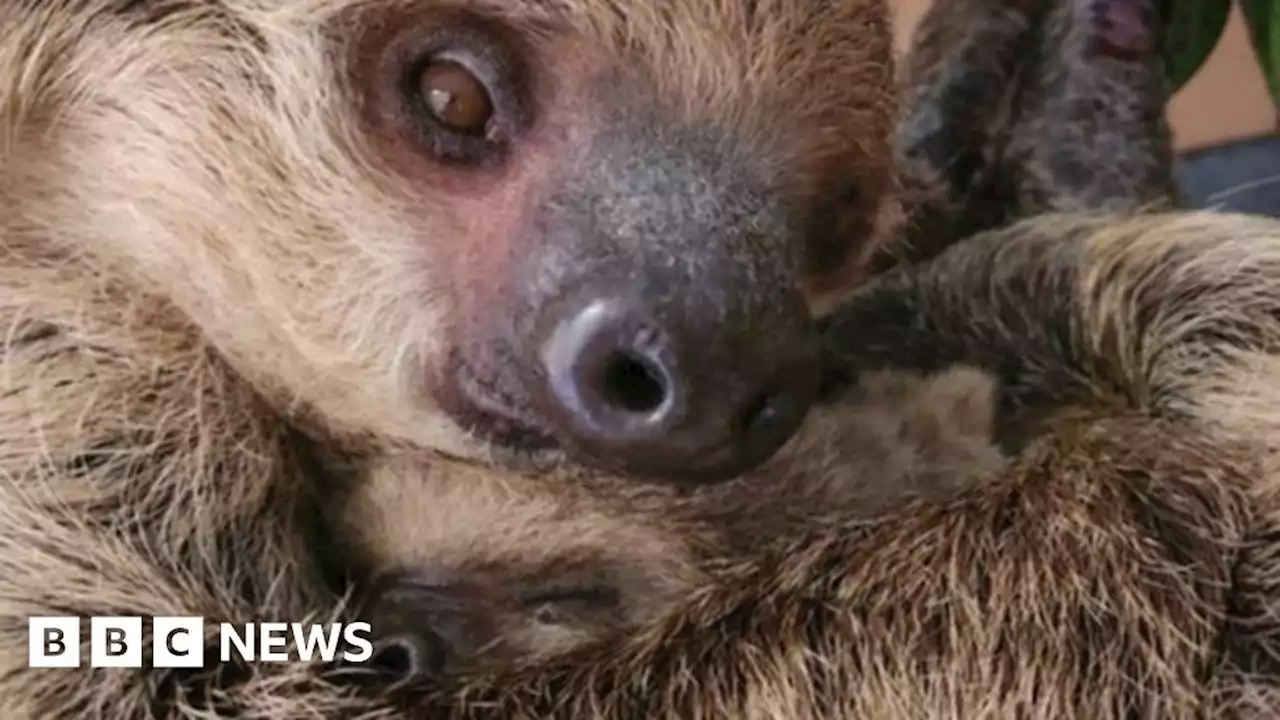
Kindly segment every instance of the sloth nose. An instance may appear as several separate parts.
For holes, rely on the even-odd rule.
[[[402,681],[426,677],[437,677],[445,674],[448,664],[448,656],[442,640],[430,634],[410,633],[405,632],[382,638],[375,642],[370,664],[374,670],[394,681]]]
[[[729,479],[755,467],[771,457],[797,430],[816,394],[818,353],[803,309],[746,322],[729,331],[716,319],[698,324],[695,312],[673,312],[636,302],[607,297],[591,299],[558,316],[541,339],[540,358],[545,380],[540,408],[561,443],[603,465],[630,473],[705,482]]]

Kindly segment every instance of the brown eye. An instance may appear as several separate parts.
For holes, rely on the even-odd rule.
[[[437,61],[427,66],[422,73],[420,80],[421,97],[434,118],[446,127],[456,132],[471,135],[484,135],[494,112],[490,95],[479,79],[461,64],[448,61]]]

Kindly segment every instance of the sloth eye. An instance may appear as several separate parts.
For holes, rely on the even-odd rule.
[[[413,67],[407,90],[422,145],[430,154],[443,161],[472,167],[500,163],[506,158],[519,131],[528,124],[519,69],[510,53],[496,41],[476,35],[458,34],[450,46],[429,54]]]
[[[483,18],[461,13],[431,15],[428,21],[388,29],[391,33],[368,32],[366,45],[358,48],[356,88],[369,93],[359,103],[378,127],[379,139],[402,141],[411,152],[396,160],[426,159],[460,170],[485,169],[503,165],[513,157],[519,140],[532,128],[537,103],[534,93],[540,88],[534,62],[537,56],[519,32]]]
[[[485,136],[494,117],[494,104],[490,94],[484,83],[462,64],[446,60],[430,62],[424,69],[419,80],[419,88],[422,100],[428,113],[445,128],[458,133],[473,136]]]

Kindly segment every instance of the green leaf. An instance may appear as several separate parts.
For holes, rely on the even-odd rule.
[[[1277,3],[1273,0],[1241,0],[1241,7],[1244,13],[1255,52],[1259,59],[1273,102],[1280,103],[1280,15],[1277,11]]]
[[[1176,91],[1192,78],[1209,57],[1219,41],[1227,24],[1231,6],[1230,0],[1161,0],[1159,7],[1163,24],[1161,39],[1161,51],[1172,90]],[[1269,0],[1261,0],[1257,4],[1271,6]]]

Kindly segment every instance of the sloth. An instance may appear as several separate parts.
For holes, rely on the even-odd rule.
[[[1082,167],[1120,166],[1133,146],[1137,168],[1163,171],[1164,151],[1123,137],[1160,138],[1150,57],[1092,50],[1098,37],[1134,24],[1129,5],[1082,2],[1032,8],[963,4],[984,40],[938,34],[961,49],[921,60],[914,80],[943,90],[907,95],[906,121],[898,111],[887,13],[879,0],[688,0],[635,4],[564,0],[285,2],[278,0],[23,0],[0,4],[0,314],[4,319],[0,405],[0,685],[8,717],[383,717],[437,699],[365,692],[306,664],[76,670],[27,668],[29,616],[193,615],[215,624],[339,616],[346,593],[315,553],[338,477],[398,457],[429,458],[434,473],[481,477],[480,494],[505,477],[526,492],[531,474],[581,491],[625,481],[654,498],[738,481],[833,428],[809,410],[820,396],[825,333],[813,318],[876,273],[977,229],[968,208],[1018,182],[1044,181],[1007,212],[1024,215],[1036,205],[1144,204],[1156,195],[1139,172],[1095,196],[1067,181],[1059,198],[1048,179],[1061,159],[1028,140],[1048,123],[1081,120],[1050,111],[1053,99],[1098,115],[1114,143]],[[973,48],[1031,47],[1041,25],[1075,64],[1006,79]],[[1092,92],[1129,92],[1137,82],[1142,114],[1092,110]],[[710,567],[721,584],[741,563],[702,564],[714,546],[688,566],[699,589]],[[778,539],[799,573],[820,548]],[[1007,88],[996,104],[962,102],[983,88]],[[931,371],[901,375],[907,386],[946,381]],[[715,664],[707,665],[706,702],[718,698]],[[758,585],[766,599],[792,574]],[[770,558],[753,542],[751,568]],[[937,71],[957,59],[960,77]]]
[[[535,663],[611,636],[619,637],[662,616],[682,600],[720,581],[716,568],[727,559],[764,555],[772,538],[803,536],[823,518],[868,518],[915,501],[936,501],[987,482],[1009,462],[994,440],[996,383],[989,374],[959,365],[928,375],[885,369],[864,373],[855,386],[844,383],[839,400],[815,411],[803,430],[772,459],[743,478],[692,490],[591,474],[566,482],[568,473],[516,477],[485,471],[442,470],[413,456],[388,456],[367,468],[346,492],[331,495],[332,557],[369,575],[356,581],[368,589],[356,617],[369,622],[378,639],[373,662],[347,666],[349,678],[374,673],[399,681],[439,678],[517,663]]]
[[[673,0],[625,4],[576,0],[357,1],[235,0],[45,0],[0,3],[0,327],[0,691],[8,718],[179,716],[224,707],[230,687],[246,688],[243,667],[64,670],[27,668],[29,616],[202,616],[217,658],[216,624],[332,617],[344,599],[313,550],[328,478],[347,460],[417,451],[443,467],[519,475],[559,466],[686,486],[726,480],[761,464],[795,434],[819,390],[813,308],[884,243],[894,216],[890,141],[895,95],[890,23],[881,0]],[[326,688],[330,712],[350,718],[362,707]],[[268,692],[234,715],[271,714]]]
[[[1187,213],[1043,215],[957,243],[931,261],[872,279],[828,318],[824,348],[837,376],[874,379],[912,366],[920,374],[889,407],[933,411],[941,422],[987,417],[991,425],[951,437],[978,451],[970,461],[950,443],[954,460],[980,466],[943,490],[922,485],[917,501],[886,512],[860,513],[859,502],[899,478],[873,447],[866,468],[851,460],[868,443],[855,432],[813,482],[802,470],[776,486],[768,470],[656,504],[628,483],[596,481],[586,501],[540,488],[494,488],[472,504],[445,482],[450,499],[404,492],[403,478],[363,487],[353,522],[382,543],[365,545],[384,562],[408,559],[410,574],[383,601],[390,643],[381,669],[412,676],[385,694],[404,715],[455,718],[828,717],[1274,717],[1280,710],[1280,574],[1276,570],[1280,532],[1280,395],[1280,223],[1263,217]],[[437,545],[436,529],[461,543],[457,555],[427,556],[400,541],[415,518],[423,518],[422,548]],[[480,660],[452,677],[449,653],[457,645]],[[908,433],[897,450],[905,456],[940,444]],[[796,523],[772,513],[809,502],[809,513]],[[394,523],[383,528],[368,523],[369,509]],[[446,507],[466,511],[448,521]]]
[[[852,520],[926,498],[935,502],[990,476],[1001,460],[992,443],[989,377],[977,371],[912,378],[913,356],[901,358],[906,375],[841,378],[834,386],[860,388],[810,412],[810,426],[748,479],[694,491],[592,482],[566,483],[563,474],[529,483],[483,472],[466,479],[405,458],[387,459],[350,496],[336,495],[339,546],[330,550],[360,568],[370,601],[363,611],[383,636],[387,665],[395,677],[448,674],[472,662],[533,661],[641,624],[693,587],[711,580],[705,564],[759,553],[762,538],[795,536],[813,516],[840,515]],[[1006,223],[1027,207],[1048,210],[1149,208],[1174,202],[1169,135],[1161,114],[1164,85],[1150,32],[1159,19],[1143,4],[1104,4],[1101,29],[1095,4],[1068,3],[1021,14],[1006,6],[963,3],[939,4],[926,16],[907,76],[911,108],[898,132],[900,179],[915,185],[915,243],[882,249],[882,259],[921,261],[940,245],[924,231],[943,225],[952,233]],[[595,504],[630,507],[654,528],[647,535],[585,520],[600,516]],[[1108,37],[1124,24],[1147,32],[1124,36],[1139,47],[1121,49]],[[1081,172],[1091,159],[1116,151],[1091,177]],[[1067,128],[1053,116],[1082,118],[1087,126]],[[1023,66],[1014,61],[1030,47],[1034,60]],[[945,134],[968,131],[971,139],[960,143]],[[948,123],[930,124],[946,108]],[[613,547],[634,550],[627,561]],[[940,83],[944,71],[960,79]]]
[[[400,678],[437,680],[460,670],[474,675],[426,697],[425,708],[444,717],[956,717],[1021,715],[1131,717],[1273,716],[1278,710],[1273,565],[1274,396],[1255,388],[1273,375],[1277,308],[1270,297],[1276,224],[1252,218],[1160,215],[1148,217],[1046,217],[963,243],[932,264],[872,281],[825,323],[828,382],[856,391],[833,400],[771,461],[738,481],[681,492],[593,478],[579,484],[471,477],[461,480],[408,463],[380,469],[342,503],[346,540],[357,537],[364,562],[389,572],[367,610],[383,638],[382,670]],[[1172,202],[1166,136],[1152,122],[1134,151],[1151,180],[1111,196],[1069,183],[1079,171],[1030,160],[1019,184],[1033,205]],[[1068,179],[1061,194],[1049,191],[1055,174]],[[1124,179],[1102,172],[1099,188]]]

